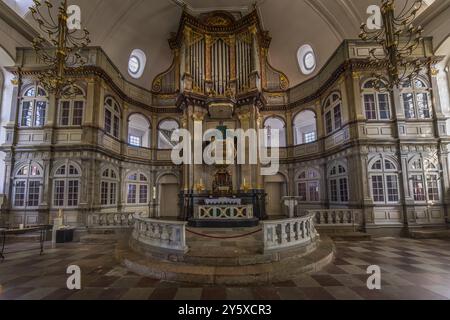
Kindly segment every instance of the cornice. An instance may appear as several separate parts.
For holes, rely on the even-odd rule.
[[[162,108],[154,107],[134,99],[128,96],[113,80],[102,68],[95,66],[86,66],[81,68],[76,72],[68,72],[68,76],[69,75],[76,78],[85,78],[89,77],[96,76],[105,81],[119,98],[126,103],[132,105],[148,110],[154,113],[177,113],[180,111],[176,108]],[[32,77],[36,76],[45,70],[41,68],[38,69],[36,68],[31,69],[27,68],[7,67],[6,69],[14,75],[16,76],[20,75],[23,77]]]
[[[0,0],[0,19],[5,21],[12,28],[20,34],[27,40],[31,42],[33,39],[39,35],[37,31],[4,2]]]
[[[267,31],[262,29],[257,10],[253,10],[253,11],[231,24],[226,26],[212,26],[206,24],[198,18],[190,14],[186,11],[183,11],[177,32],[172,34],[172,36],[169,40],[169,44],[172,50],[180,47],[183,36],[183,30],[187,27],[192,28],[192,29],[203,33],[216,34],[233,34],[252,26],[256,26],[259,30],[258,34],[262,45],[267,48],[270,46],[271,39]]]

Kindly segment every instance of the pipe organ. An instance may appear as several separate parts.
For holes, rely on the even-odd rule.
[[[174,62],[168,70],[157,76],[154,80],[152,90],[155,95],[180,94],[185,97],[194,96],[198,99],[206,99],[210,101],[214,99],[229,99],[236,101],[242,96],[246,96],[257,93],[268,92],[283,93],[288,89],[289,84],[285,75],[281,72],[274,69],[268,62],[267,55],[270,43],[270,38],[267,32],[262,29],[256,10],[245,16],[219,11],[194,16],[185,11],[182,16],[178,32],[169,39],[169,43],[174,53]],[[174,81],[174,85],[167,85],[168,81]]]
[[[245,16],[235,12],[215,11],[194,16],[184,10],[178,30],[168,41],[173,53],[173,63],[169,68],[154,79],[152,87],[153,104],[159,107],[176,105],[182,115],[180,125],[191,132],[200,121],[204,131],[215,128],[224,133],[228,129],[259,129],[262,124],[262,116],[260,112],[266,103],[283,105],[288,100],[287,93],[289,83],[285,75],[271,66],[268,60],[268,52],[271,40],[267,31],[263,30],[256,9]],[[265,193],[262,187],[264,182],[260,172],[260,164],[243,164],[231,166],[221,164],[211,165],[191,164],[182,164],[183,190],[181,194],[183,206],[183,217],[192,218],[199,205],[203,205],[206,197],[224,193],[228,195],[237,195],[251,207],[256,217],[262,219],[265,215]],[[250,147],[244,156],[249,159]],[[206,188],[202,182],[207,182]]]

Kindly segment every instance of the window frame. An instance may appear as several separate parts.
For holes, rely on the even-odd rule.
[[[129,172],[126,177],[126,204],[129,205],[144,206],[150,204],[150,187],[149,180],[148,176],[140,172]],[[145,187],[146,189],[146,202],[141,202],[141,190]],[[134,196],[132,199],[130,196],[130,187],[134,187]],[[131,179],[130,177],[134,176],[135,174],[137,179]],[[130,199],[133,200],[131,203]]]
[[[80,204],[81,194],[81,184],[82,172],[80,167],[76,164],[72,162],[67,162],[59,165],[55,170],[52,179],[52,208],[61,209],[75,209],[79,208]],[[70,183],[74,183],[72,182],[76,182],[77,186],[76,198],[70,198]],[[59,197],[57,198],[58,193],[57,190],[57,183],[62,183],[63,190],[62,199],[62,204],[56,202],[56,200],[61,201]],[[76,174],[72,174],[70,168],[71,166],[77,171]],[[64,173],[58,173],[64,166]],[[70,201],[75,201],[75,204],[69,205]]]
[[[321,176],[318,170],[311,168],[302,170],[297,176],[296,183],[297,192],[297,196],[300,197],[300,184],[305,185],[305,194],[306,196],[304,200],[298,200],[301,202],[306,202],[304,203],[311,202],[316,203],[320,202],[322,197],[321,192]],[[312,199],[311,194],[311,187],[313,184],[317,184],[317,199]]]
[[[106,97],[104,104],[104,131],[109,135],[117,139],[121,139],[121,109],[118,103],[114,98],[110,97]],[[107,123],[107,111],[110,115],[109,123]]]
[[[118,188],[119,182],[118,175],[116,170],[112,168],[105,168],[100,172],[102,172],[100,184],[100,205],[103,207],[113,207],[118,205]],[[103,184],[106,184],[106,202],[103,202],[104,198],[103,189]]]
[[[323,110],[324,120],[326,135],[330,135],[338,131],[343,128],[343,110],[341,94],[337,92],[334,92],[329,95],[325,101]],[[339,117],[336,117],[338,113]]]
[[[400,97],[404,114],[406,120],[431,120],[434,118],[433,111],[433,106],[429,86],[427,82],[421,78],[417,78],[412,81],[412,85],[410,82],[407,82],[402,85]],[[410,117],[410,112],[407,112],[405,102],[407,101],[405,97],[409,95],[412,101],[411,101],[413,105],[409,104],[410,108],[408,108],[414,112],[414,117]],[[425,95],[426,99],[424,100],[427,105],[427,109],[419,108],[419,95]],[[429,117],[419,116],[424,113],[424,110],[427,110]],[[417,82],[423,83],[423,86],[417,86]]]
[[[336,204],[346,204],[350,202],[350,190],[348,172],[347,166],[340,162],[338,162],[329,167],[328,173],[329,195],[329,202]],[[343,187],[342,187],[344,181],[346,185],[346,194],[343,198],[344,192]],[[336,190],[336,194],[332,193],[334,188]]]
[[[373,83],[374,79],[369,79],[363,84],[362,89],[362,105],[364,108],[364,113],[366,120],[371,121],[387,121],[392,120],[392,110],[390,96],[389,92],[381,92],[374,87]],[[373,118],[368,118],[368,112],[365,98],[369,96],[373,97],[374,108],[373,113],[374,111],[375,117]],[[381,115],[382,111],[381,109],[380,96],[386,96],[387,109],[388,117],[384,119]]]
[[[401,195],[400,194],[400,184],[398,169],[398,165],[391,159],[382,156],[374,159],[368,164],[369,182],[370,192],[373,203],[377,204],[381,204],[394,205],[400,204]],[[375,197],[373,181],[374,177],[381,177],[382,191],[383,201],[376,201]],[[394,201],[390,200],[390,196],[389,190],[394,190],[388,187],[388,177],[393,177],[396,184],[397,200]],[[374,168],[379,161],[381,165],[379,168]],[[388,168],[387,163],[388,161],[392,166],[392,168]]]
[[[49,98],[48,94],[45,89],[35,83],[34,85],[26,87],[21,97],[20,105],[19,122],[18,124],[19,128],[43,128],[46,124],[48,116],[48,110]],[[30,106],[30,114],[27,118],[30,124],[24,124],[24,104],[29,102]],[[38,115],[38,105],[44,102],[44,114],[43,118]],[[28,96],[26,95],[30,90],[34,90],[34,96]],[[42,123],[38,125],[37,123],[38,119],[41,119]],[[40,92],[45,93],[41,96]]]
[[[59,103],[58,114],[58,126],[67,128],[68,127],[80,127],[83,125],[85,112],[86,100],[85,95],[82,89],[77,86],[79,94],[78,94],[72,98],[66,98],[60,99]],[[74,121],[75,117],[76,103],[81,103],[81,117],[80,124],[75,124]],[[69,103],[68,113],[69,112],[67,120],[68,124],[64,124],[62,120],[63,111],[63,107],[64,103]]]
[[[412,197],[415,203],[422,204],[441,204],[443,201],[443,191],[441,183],[442,175],[440,168],[439,170],[438,162],[431,158],[424,158],[420,156],[416,156],[409,161],[408,172],[409,187],[410,187]],[[415,177],[421,177],[423,185],[424,195],[424,200],[417,199],[415,191]],[[434,176],[436,183],[438,200],[433,199],[432,201],[430,198],[430,183],[429,178]],[[419,163],[419,167],[415,166]]]
[[[15,172],[13,185],[12,204],[13,208],[26,210],[29,209],[38,209],[40,205],[42,200],[43,190],[43,180],[44,176],[42,167],[35,163],[28,163],[20,166]],[[39,187],[39,193],[37,201],[38,205],[29,205],[30,201],[30,190],[32,182],[37,182]],[[17,199],[17,184],[23,182],[24,184],[23,201],[23,205],[16,205]],[[20,175],[18,174],[23,168],[27,168],[27,175]],[[32,173],[31,167],[35,167],[39,170],[38,174],[34,175]]]

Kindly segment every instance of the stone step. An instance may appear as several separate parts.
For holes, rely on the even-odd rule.
[[[113,244],[117,243],[118,239],[118,237],[114,234],[110,235],[110,234],[88,234],[80,237],[80,242],[84,244]]]
[[[116,247],[115,254],[117,259],[126,267],[137,274],[168,281],[173,281],[212,285],[238,285],[259,284],[289,280],[294,276],[310,272],[317,272],[333,260],[335,251],[334,245],[331,239],[325,237],[317,243],[315,250],[301,256],[280,256],[280,261],[275,261],[263,263],[256,263],[245,265],[226,266],[199,265],[185,262],[161,260],[150,256],[145,256],[130,250],[127,241],[120,241]]]
[[[90,234],[105,235],[114,235],[116,232],[117,231],[113,229],[101,228],[91,228],[86,231]]]
[[[344,233],[333,233],[325,234],[329,237],[335,241],[371,241],[372,237],[371,235],[366,233],[360,232],[348,232]]]
[[[421,229],[417,230],[410,230],[409,233],[410,237],[416,239],[450,239],[450,230],[448,229]]]

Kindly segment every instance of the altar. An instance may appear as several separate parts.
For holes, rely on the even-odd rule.
[[[258,226],[260,219],[255,213],[254,207],[258,208],[258,204],[253,201],[253,195],[243,194],[237,194],[230,197],[214,197],[211,195],[195,196],[192,215],[188,220],[190,225],[196,227],[223,228],[249,227]]]

